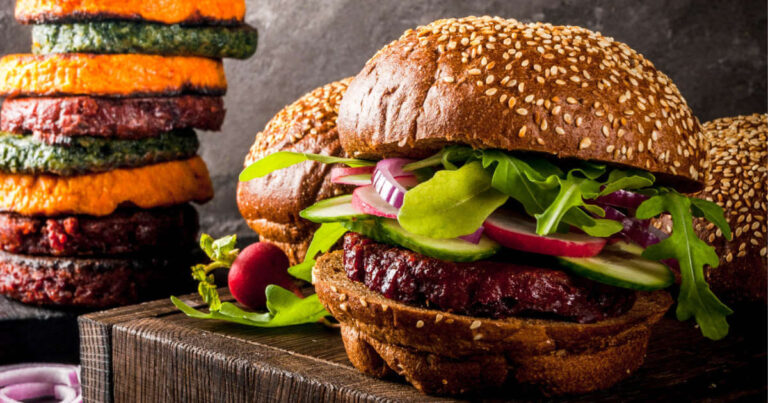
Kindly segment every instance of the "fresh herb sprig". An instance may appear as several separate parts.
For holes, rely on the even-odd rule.
[[[718,226],[727,240],[731,240],[731,232],[721,208],[714,203],[700,199],[687,197],[671,189],[660,188],[659,193],[642,203],[637,209],[636,217],[640,219],[649,219],[663,213],[670,213],[673,223],[673,229],[669,238],[650,246],[644,251],[643,256],[652,260],[676,259],[679,265],[682,278],[676,311],[677,318],[682,321],[695,317],[703,335],[714,340],[720,340],[728,334],[729,326],[725,317],[733,312],[714,295],[704,277],[704,266],[717,267],[720,261],[713,247],[698,238],[693,227],[693,216],[703,217]]]
[[[276,285],[270,285],[266,288],[267,312],[248,312],[229,302],[221,302],[212,272],[217,269],[231,267],[239,252],[236,246],[236,235],[228,236],[215,240],[207,234],[202,234],[200,241],[200,247],[212,261],[207,264],[199,264],[192,267],[192,277],[198,281],[198,292],[208,306],[208,313],[195,309],[174,296],[170,296],[172,303],[180,310],[190,317],[201,319],[213,319],[227,321],[255,327],[279,327],[297,325],[316,322],[329,315],[315,293],[302,299],[292,292]]]

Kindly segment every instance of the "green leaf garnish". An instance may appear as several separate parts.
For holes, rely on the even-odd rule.
[[[236,248],[236,236],[232,235],[215,240],[207,234],[202,234],[200,241],[201,248],[212,261],[208,264],[199,264],[192,267],[192,277],[199,282],[198,291],[202,298],[204,303],[208,305],[208,314],[192,307],[175,297],[171,296],[172,303],[185,314],[191,317],[201,319],[213,319],[220,320],[258,327],[276,327],[296,325],[315,322],[329,315],[318,299],[316,294],[301,298],[291,292],[277,285],[270,285],[265,289],[268,312],[257,313],[245,311],[233,303],[227,302],[221,302],[212,272],[215,269],[231,267],[239,252]]]
[[[308,282],[312,281],[312,276],[311,272],[315,262],[315,257],[320,253],[325,253],[339,241],[348,230],[340,223],[323,223],[315,232],[309,246],[303,262],[288,268],[288,273],[295,277]]]
[[[207,313],[197,310],[172,295],[171,300],[174,305],[188,316],[199,319],[213,319],[237,323],[248,326],[268,328],[298,325],[317,322],[324,317],[330,315],[319,301],[316,293],[304,298],[300,298],[291,292],[277,285],[271,285],[266,288],[268,312],[260,313],[248,312],[229,302],[221,303],[221,309],[217,311],[211,310]]]
[[[351,167],[371,166],[375,165],[375,162],[364,160],[349,158],[333,157],[315,154],[281,151],[269,155],[259,160],[245,168],[240,174],[239,179],[242,182],[265,176],[275,171],[309,160],[316,161],[327,164],[343,163]]]
[[[460,169],[439,171],[429,180],[418,185],[407,192],[398,215],[398,221],[403,228],[412,233],[437,238],[453,238],[473,233],[479,228],[490,214],[506,202],[508,197],[492,187],[490,174],[484,169],[479,161],[464,164]]]
[[[696,201],[669,189],[661,189],[658,195],[652,197],[641,204],[637,209],[636,217],[640,219],[648,219],[665,212],[671,215],[673,223],[673,229],[669,238],[649,247],[644,251],[643,256],[649,259],[660,260],[672,258],[678,260],[682,279],[676,312],[677,318],[682,321],[694,316],[704,336],[717,341],[727,335],[729,327],[725,317],[733,312],[716,297],[705,280],[704,271],[705,264],[715,269],[719,263],[719,258],[713,247],[697,237],[693,227],[693,211],[715,217],[712,221],[718,225],[722,225],[721,232],[731,234],[725,219],[720,220],[721,211],[717,213],[710,205]]]

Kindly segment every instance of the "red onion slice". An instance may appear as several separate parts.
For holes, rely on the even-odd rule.
[[[411,178],[416,179],[413,173],[404,171],[402,167],[414,161],[409,159],[397,158],[389,158],[378,162],[373,173],[373,185],[375,189],[384,200],[396,208],[400,208],[403,202],[404,196],[407,190],[402,181],[406,178]]]
[[[601,196],[595,199],[596,204],[618,207],[629,209],[635,209],[650,197],[642,194],[624,190],[619,190],[607,195]]]
[[[79,397],[78,391],[74,388],[70,386],[52,384],[50,383],[33,382],[17,384],[0,389],[0,403],[20,402],[34,399],[47,398],[55,398],[58,402],[74,403]]]
[[[331,170],[331,181],[334,183],[357,186],[371,185],[372,175],[375,167],[371,166],[367,166],[365,167],[336,167]]]
[[[458,237],[458,238],[474,244],[478,244],[480,241],[482,237],[483,233],[485,229],[482,225],[475,232],[471,234]]]

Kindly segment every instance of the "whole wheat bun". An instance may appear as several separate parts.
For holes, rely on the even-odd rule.
[[[457,394],[514,383],[535,385],[548,395],[583,393],[608,387],[627,377],[642,364],[652,326],[663,316],[673,301],[664,290],[651,293],[640,292],[633,308],[624,315],[592,324],[581,324],[554,320],[511,318],[500,320],[471,317],[409,306],[386,298],[347,278],[343,268],[343,250],[320,256],[313,270],[313,282],[320,301],[341,324],[343,338],[349,359],[360,371],[379,378],[398,373],[422,392],[433,394]]]
[[[748,302],[768,303],[766,292],[768,288],[768,231],[766,220],[768,211],[768,114],[754,114],[749,116],[728,117],[714,120],[703,125],[705,137],[709,142],[709,153],[704,165],[706,187],[694,196],[715,202],[722,207],[733,234],[733,240],[727,241],[713,224],[697,217],[694,221],[694,227],[700,237],[716,248],[720,261],[718,268],[708,268],[705,273],[707,280],[715,294],[726,302],[733,304]],[[671,218],[664,216],[653,223],[666,232],[671,232]]]
[[[301,218],[298,212],[320,200],[348,192],[350,188],[330,183],[330,172],[333,166],[307,161],[260,178],[238,184],[237,201],[240,212],[250,227],[259,234],[261,240],[273,243],[286,252],[292,265],[302,261],[317,225]],[[312,153],[334,156],[345,156],[339,142],[336,121],[339,103],[350,79],[348,78],[316,89],[286,107],[270,120],[263,131],[258,133],[244,163],[245,167],[265,156],[278,151],[290,151]]]
[[[475,148],[546,153],[557,157],[599,161],[642,169],[657,174],[660,182],[688,191],[701,189],[701,160],[704,154],[700,125],[674,83],[648,60],[625,44],[580,27],[521,23],[515,20],[495,17],[469,17],[442,20],[408,31],[374,55],[350,84],[340,106],[338,121],[339,136],[346,152],[353,157],[374,159],[396,156],[422,157],[437,151],[447,144],[465,144]]]

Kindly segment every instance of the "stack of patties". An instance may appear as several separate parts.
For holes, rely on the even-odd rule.
[[[18,0],[15,15],[20,22],[33,25],[33,54],[10,55],[0,59],[0,96],[7,98],[2,107],[0,132],[0,294],[34,304],[98,307],[126,304],[167,291],[187,280],[188,252],[198,232],[198,216],[190,202],[206,202],[214,196],[206,164],[197,154],[199,143],[193,128],[219,131],[225,115],[222,97],[227,87],[221,57],[247,58],[256,50],[256,30],[243,24],[244,0],[198,1],[177,0],[163,2],[125,1],[121,2]]]

